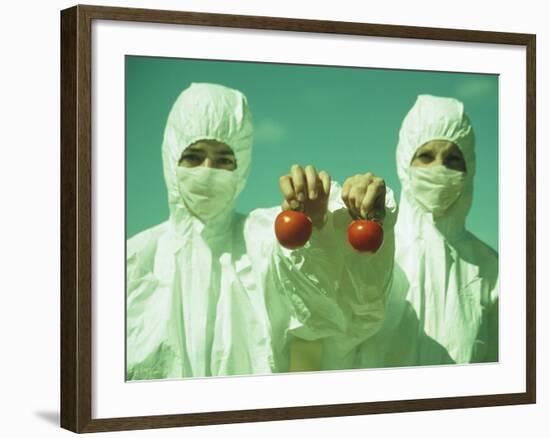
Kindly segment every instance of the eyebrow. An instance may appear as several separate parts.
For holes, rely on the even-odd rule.
[[[414,155],[414,157],[418,156],[420,154],[427,152],[434,152],[432,151],[434,150],[429,147],[422,147],[418,149],[417,150]]]
[[[199,153],[206,153],[203,149],[195,147],[189,147],[183,151],[183,154],[190,152]],[[231,150],[223,150],[221,151],[216,151],[215,154],[218,155],[234,156],[234,152]]]
[[[426,152],[433,152],[433,148],[430,146],[423,145],[416,150],[415,155],[419,153]],[[450,148],[449,153],[455,153],[462,154],[462,152],[459,147],[454,144]]]
[[[183,153],[192,152],[197,152],[201,153],[205,151],[199,148],[193,147],[189,147],[183,151]]]

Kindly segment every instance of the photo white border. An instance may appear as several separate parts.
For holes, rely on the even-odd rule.
[[[524,47],[474,43],[459,43],[422,40],[223,28],[94,20],[92,24],[92,224],[92,419],[248,409],[525,392],[526,371],[526,293],[525,216],[504,213],[524,210],[518,206],[526,206],[526,52]],[[499,86],[499,235],[506,237],[499,240],[500,286],[500,363],[270,375],[135,382],[125,382],[124,370],[125,322],[125,232],[124,57],[127,53],[132,55],[326,65],[358,66],[380,68],[492,73],[500,75]]]

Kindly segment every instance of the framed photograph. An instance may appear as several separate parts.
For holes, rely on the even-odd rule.
[[[61,426],[77,433],[536,403],[535,189],[535,35],[452,29],[75,5],[61,12]]]

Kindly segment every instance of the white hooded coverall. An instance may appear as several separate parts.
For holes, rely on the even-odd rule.
[[[398,173],[402,186],[398,217],[395,229],[396,243],[396,263],[394,269],[394,279],[383,328],[362,347],[361,360],[364,367],[425,365],[498,361],[498,254],[465,229],[465,221],[472,202],[474,176],[476,163],[474,150],[475,142],[473,129],[460,100],[420,94],[402,123],[396,157]],[[463,187],[458,198],[442,216],[436,217],[418,202],[427,193],[417,193],[411,185],[411,162],[417,149],[431,140],[446,140],[456,144],[462,152],[466,165]],[[433,183],[430,190],[437,190],[437,184]]]
[[[330,215],[323,229],[314,229],[312,238],[302,249],[286,250],[277,243],[273,229],[274,220],[281,208],[259,209],[245,216],[234,211],[235,200],[244,187],[250,168],[253,137],[252,119],[245,96],[238,91],[214,84],[193,84],[176,99],[168,118],[162,148],[163,170],[168,193],[169,217],[167,221],[137,234],[127,241],[127,380],[133,380],[268,373],[289,371],[289,339],[293,336],[307,340],[322,340],[326,344],[321,366],[325,369],[351,366],[356,346],[379,329],[391,280],[394,250],[393,228],[396,208],[390,192],[387,197],[387,214],[384,244],[376,255],[356,254],[345,245],[345,228],[338,230],[336,218],[343,213],[341,200],[331,199],[332,210],[341,209]],[[198,140],[216,140],[231,146],[237,161],[237,168],[233,172],[221,169],[182,169],[178,164],[182,151]],[[217,192],[211,181],[221,181],[226,185],[219,189],[226,206],[216,214],[200,218],[189,209],[206,205]],[[192,193],[184,177],[191,174],[198,184]]]

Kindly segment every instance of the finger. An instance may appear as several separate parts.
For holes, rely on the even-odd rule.
[[[361,208],[369,186],[372,183],[374,176],[371,172],[367,172],[366,174],[357,176],[357,181],[356,185],[357,191],[354,198],[354,208],[355,206],[357,216],[363,218],[365,217],[363,213]]]
[[[382,178],[377,178],[379,181],[381,187],[379,190],[379,195],[376,200],[375,203],[374,208],[377,209],[384,209],[385,205],[386,191],[386,187],[385,182]]]
[[[350,193],[350,205],[351,203],[356,217],[361,218],[361,204],[366,193],[368,187],[373,177],[372,173],[367,173],[363,175],[357,175],[355,179],[354,187]]]
[[[386,193],[386,188],[385,183],[382,179],[382,189],[380,194],[377,198],[374,205],[373,209],[371,212],[373,219],[378,221],[383,222],[386,213],[385,209]]]
[[[350,177],[344,181],[344,185],[342,187],[342,192],[340,195],[346,207],[351,214],[351,206],[349,198],[349,195],[355,179],[355,176],[351,176],[353,177]]]
[[[285,199],[282,204],[281,207],[283,211],[286,211],[291,210],[290,203]]]
[[[329,174],[325,171],[324,170],[320,172],[319,172],[318,176],[321,183],[323,195],[323,197],[328,198],[330,194],[331,184],[331,178]]]
[[[299,205],[298,201],[296,200],[296,196],[294,187],[292,182],[292,178],[288,175],[280,177],[279,182],[280,189],[283,195],[284,200],[288,202],[289,206],[293,209],[296,209]]]
[[[305,173],[307,185],[308,192],[307,192],[310,200],[316,200],[318,195],[318,178],[317,173],[315,169],[312,165],[305,166]]]
[[[365,195],[362,200],[360,207],[360,212],[363,217],[366,217],[369,212],[375,207],[375,203],[381,198],[385,196],[385,185],[383,180],[379,178],[373,178],[372,182],[368,186]]]
[[[306,180],[305,176],[304,171],[300,165],[294,164],[291,168],[291,174],[292,182],[296,196],[296,199],[300,202],[304,202],[306,198],[306,191],[307,189],[306,184]]]
[[[350,190],[349,199],[350,209],[356,217],[361,216],[361,204],[366,193],[368,186],[365,180],[362,178],[355,181],[357,181]]]
[[[373,209],[368,213],[367,214],[367,219],[369,219],[382,223],[384,220],[386,214],[385,207],[385,195],[383,196],[379,196],[375,202]]]
[[[351,177],[346,179],[342,187],[341,196],[341,198],[345,205],[349,212],[350,208],[349,199],[349,195],[353,182],[353,178],[355,177]]]

